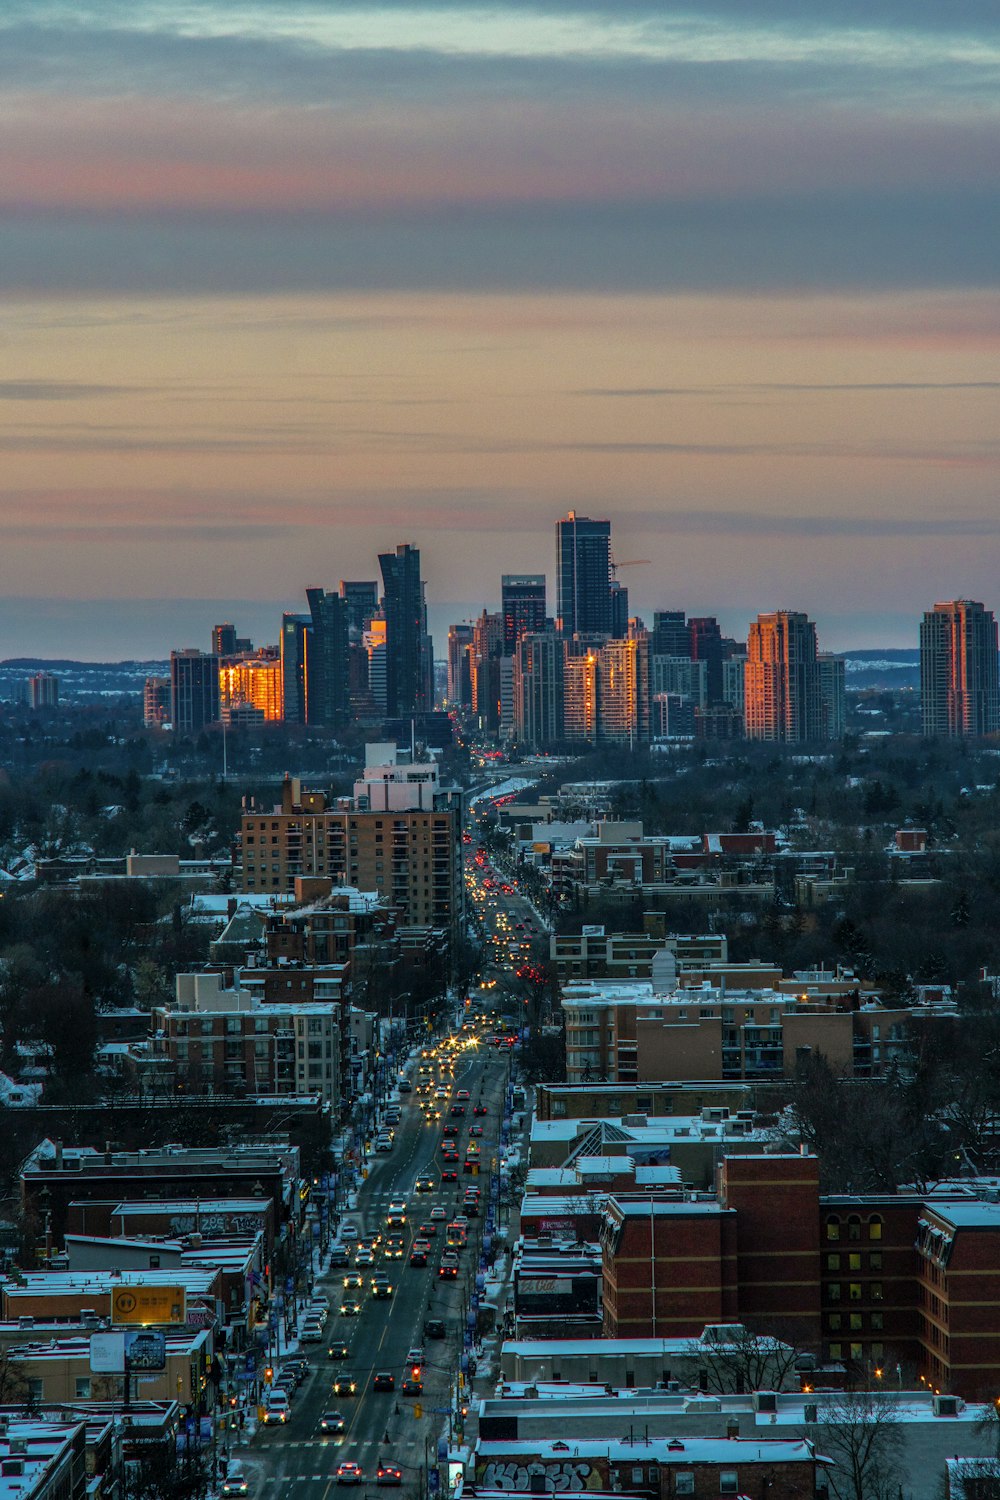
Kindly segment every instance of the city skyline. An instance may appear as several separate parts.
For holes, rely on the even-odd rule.
[[[990,596],[1000,560],[996,491],[1000,332],[995,308],[1000,17],[964,0],[945,8],[893,3],[872,14],[855,0],[709,0],[694,12],[649,0],[509,0],[488,9],[453,0],[275,4],[14,0],[1,17],[6,154],[0,176],[0,286],[8,303],[0,381],[2,655],[105,655],[119,618],[145,633],[166,599],[294,606],[306,587],[371,575],[373,555],[405,537],[424,557],[433,632],[496,601],[499,572],[534,572],[557,515],[613,516],[620,557],[652,560],[626,577],[633,612],[675,606],[740,629],[762,609],[806,609],[834,648],[912,645],[928,599]],[[186,606],[178,601],[159,639],[177,641]]]

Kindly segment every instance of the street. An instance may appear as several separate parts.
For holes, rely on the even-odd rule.
[[[288,1424],[261,1428],[249,1449],[238,1450],[253,1494],[266,1494],[269,1500],[310,1487],[321,1487],[324,1495],[336,1482],[336,1467],[345,1460],[359,1464],[365,1489],[373,1489],[380,1459],[401,1468],[404,1489],[411,1494],[425,1493],[425,1464],[436,1464],[438,1438],[452,1406],[461,1353],[464,1318],[477,1267],[482,1219],[470,1219],[468,1245],[461,1253],[457,1279],[439,1280],[438,1269],[447,1223],[460,1213],[464,1187],[476,1184],[488,1195],[490,1161],[496,1154],[507,1062],[490,1047],[458,1052],[454,1079],[440,1075],[435,1062],[435,1084],[447,1087],[447,1100],[406,1095],[392,1153],[371,1158],[368,1178],[360,1187],[357,1210],[344,1216],[357,1225],[360,1236],[386,1232],[386,1214],[393,1199],[406,1202],[405,1257],[388,1261],[380,1245],[373,1266],[366,1268],[361,1313],[352,1317],[339,1313],[345,1272],[333,1271],[316,1284],[329,1299],[331,1309],[323,1343],[302,1346],[312,1368],[293,1398]],[[462,1156],[472,1126],[481,1126],[482,1176],[465,1175],[460,1162],[444,1164],[459,1169],[457,1182],[441,1183],[443,1130],[448,1123],[458,1128],[456,1143]],[[436,1224],[426,1268],[411,1268],[408,1255],[418,1226],[429,1221],[433,1207],[443,1207],[447,1216]],[[412,1368],[405,1362],[409,1348],[425,1346],[422,1395],[402,1396],[400,1387]],[[347,1425],[343,1436],[323,1436],[318,1429],[321,1416],[327,1410],[339,1410]],[[385,1301],[373,1298],[369,1284],[374,1270],[390,1272],[394,1293]],[[334,1396],[331,1383],[343,1371],[357,1380],[356,1396]],[[424,1339],[423,1328],[427,1316],[441,1318],[447,1329],[446,1339]],[[371,1386],[376,1370],[395,1376],[395,1393],[375,1392]],[[330,1361],[326,1346],[342,1340],[350,1346],[347,1360]],[[415,1193],[416,1178],[425,1171],[434,1177],[434,1192]],[[449,1114],[461,1089],[471,1096],[461,1117]],[[427,1102],[441,1111],[442,1119],[424,1121]],[[489,1113],[473,1118],[473,1104],[481,1099]],[[416,1090],[417,1063],[411,1073]]]

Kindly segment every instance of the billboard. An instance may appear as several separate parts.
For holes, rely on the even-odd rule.
[[[166,1341],[163,1332],[147,1329],[133,1329],[127,1331],[94,1333],[90,1341],[90,1368],[93,1373],[124,1373],[126,1366],[126,1357],[131,1372],[149,1372],[162,1371],[166,1366]]]
[[[182,1325],[185,1321],[185,1287],[176,1285],[135,1285],[116,1287],[111,1293],[111,1318],[114,1325]]]

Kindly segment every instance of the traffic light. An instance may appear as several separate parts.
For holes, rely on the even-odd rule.
[[[273,1380],[273,1366],[269,1365],[265,1367],[264,1374],[265,1383],[270,1384]]]

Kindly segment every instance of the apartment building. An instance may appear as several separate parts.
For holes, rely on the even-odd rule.
[[[566,1034],[567,1083],[599,1081],[632,1084],[664,1080],[763,1080],[792,1074],[799,1057],[822,1052],[836,1071],[855,1076],[877,1076],[910,1052],[912,1029],[933,1026],[954,1018],[955,1004],[945,1001],[893,1009],[868,996],[862,999],[856,979],[820,973],[794,976],[784,988],[733,990],[706,981],[698,988],[677,987],[668,993],[657,993],[651,981],[568,983],[561,992]]]
[[[297,779],[285,779],[281,803],[269,812],[251,806],[243,813],[240,837],[240,883],[243,891],[257,893],[293,891],[297,877],[327,877],[334,883],[376,893],[394,912],[400,926],[423,926],[444,929],[452,943],[460,931],[464,898],[461,862],[461,792],[439,786],[436,765],[400,763],[392,746],[392,759],[383,765],[370,764],[356,786],[354,800],[330,806],[324,792],[304,790]]]
[[[177,977],[175,1002],[152,1009],[152,1057],[164,1059],[180,1091],[193,1094],[317,1095],[333,1111],[339,1110],[342,1006],[325,1002],[267,1003],[246,989],[224,989],[217,973],[182,974]]]

